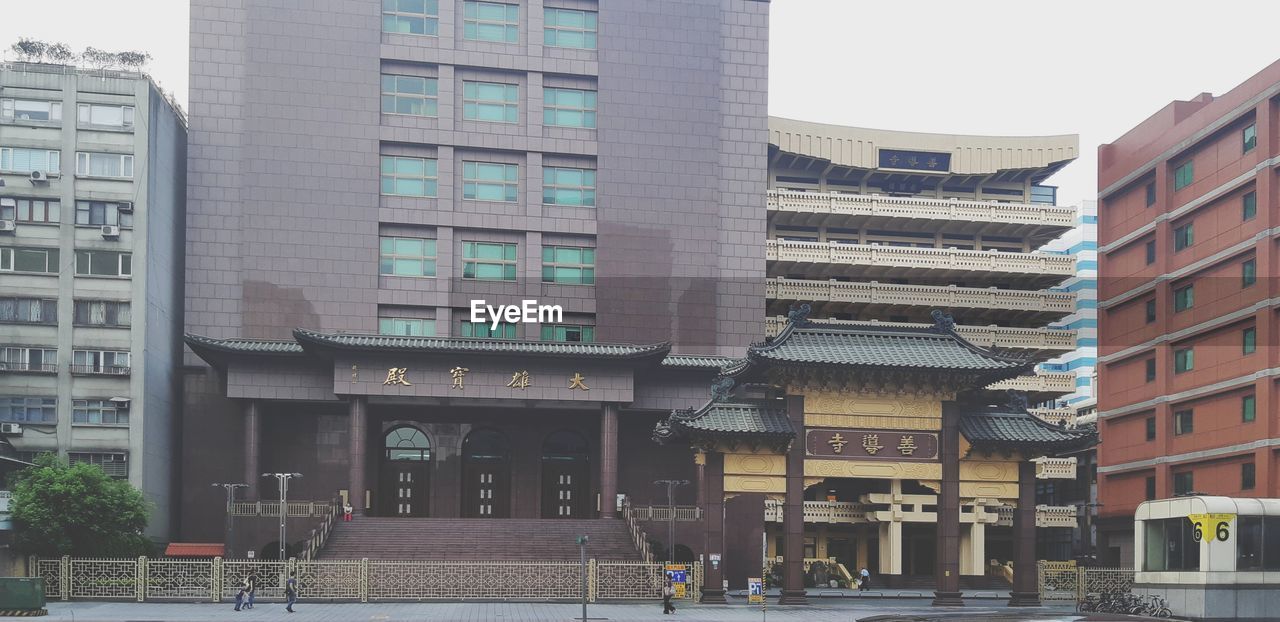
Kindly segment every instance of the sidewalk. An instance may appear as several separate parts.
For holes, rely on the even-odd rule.
[[[335,622],[404,622],[429,620],[433,622],[567,622],[581,617],[581,605],[565,603],[314,603],[300,602],[295,608],[298,613],[288,614],[281,603],[261,603],[252,611],[234,612],[232,604],[55,602],[48,605],[49,616],[41,619],[51,622],[145,622],[174,621]],[[588,616],[593,621],[632,622],[686,620],[713,622],[759,621],[763,617],[775,622],[846,622],[874,616],[944,616],[949,620],[1018,620],[1075,621],[1081,618],[1069,608],[1049,607],[1015,610],[993,605],[991,601],[973,602],[964,608],[932,608],[927,599],[858,600],[828,598],[807,606],[779,606],[770,601],[763,615],[760,606],[747,606],[741,598],[726,606],[679,604],[675,616],[662,616],[660,602],[588,605]]]
[[[925,589],[872,589],[865,591],[847,588],[805,588],[808,598],[889,599],[933,599],[933,590]],[[1010,597],[1010,592],[1006,590],[966,590],[962,592],[964,599],[1002,600],[1007,601]],[[745,599],[747,594],[745,590],[729,590],[727,594]],[[775,600],[780,594],[780,590],[775,588],[766,592]],[[989,604],[983,606],[993,606]]]

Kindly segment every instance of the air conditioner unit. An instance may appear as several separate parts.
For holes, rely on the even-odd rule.
[[[0,232],[14,232],[16,229],[16,222],[12,220],[0,220]]]
[[[134,202],[121,202],[118,206],[118,211],[122,212],[131,213],[134,211]]]
[[[4,197],[0,197],[0,208],[6,207],[11,209],[16,208],[16,200],[13,198]]]
[[[31,182],[48,182],[48,175],[44,171],[38,170],[34,170],[30,172],[29,178]]]
[[[0,423],[0,434],[14,434],[18,435],[22,434],[23,430],[20,424],[14,423]]]
[[[116,225],[103,225],[101,228],[101,234],[103,238],[111,239],[118,238],[120,234],[120,227]]]

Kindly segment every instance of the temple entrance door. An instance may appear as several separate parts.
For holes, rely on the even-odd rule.
[[[936,571],[936,528],[933,524],[915,523],[908,523],[904,525],[903,534],[904,574],[911,576],[933,576]]]
[[[380,469],[380,478],[378,494],[379,503],[378,512],[384,516],[417,517],[428,516],[429,505],[430,445],[424,433],[410,425],[392,429],[384,438],[384,454]]]
[[[542,518],[588,518],[588,500],[587,484],[589,477],[587,441],[579,434],[571,431],[560,431],[550,435],[544,440],[542,456],[541,512]]]
[[[469,518],[508,518],[510,514],[510,475],[509,452],[506,438],[495,430],[479,429],[468,434],[463,444],[463,516]]]

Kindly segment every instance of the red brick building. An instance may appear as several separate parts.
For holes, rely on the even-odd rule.
[[[1133,511],[1141,501],[1193,491],[1237,497],[1280,497],[1277,457],[1280,439],[1276,380],[1280,378],[1277,341],[1279,299],[1275,280],[1280,219],[1275,166],[1280,162],[1279,118],[1280,65],[1278,61],[1222,96],[1202,93],[1188,101],[1173,101],[1114,142],[1099,148],[1099,431],[1099,559],[1105,563],[1131,564]]]

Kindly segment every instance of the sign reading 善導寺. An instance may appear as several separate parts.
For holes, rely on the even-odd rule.
[[[914,431],[835,428],[811,428],[806,430],[806,453],[810,456],[864,460],[933,461],[938,459],[938,438],[936,433]]]

